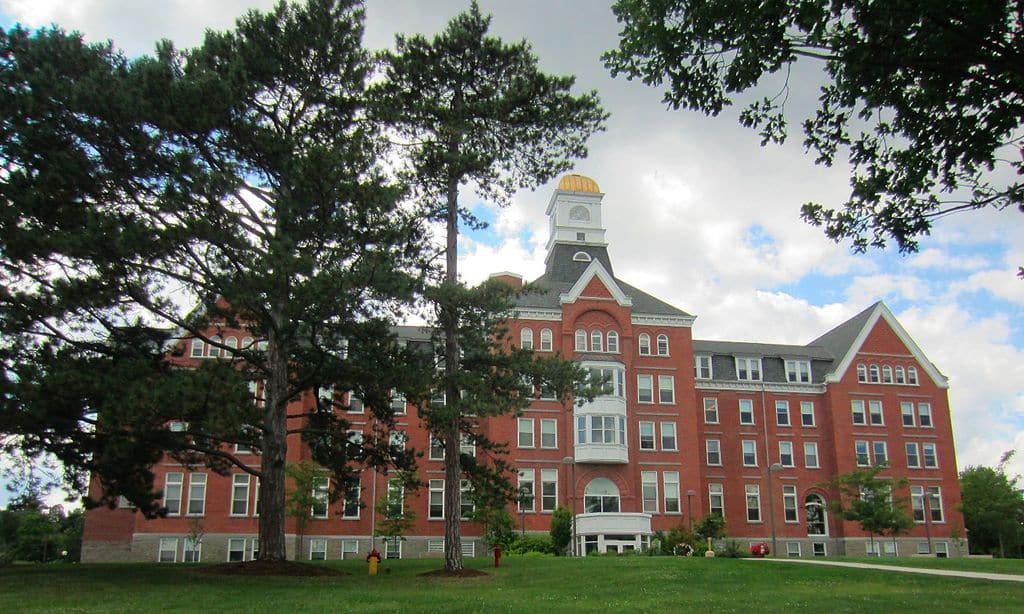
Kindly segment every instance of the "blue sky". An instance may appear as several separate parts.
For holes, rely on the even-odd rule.
[[[757,135],[739,126],[732,110],[716,118],[666,110],[657,92],[635,82],[610,78],[598,56],[615,45],[618,28],[606,2],[483,1],[482,10],[495,14],[492,31],[507,40],[528,39],[546,71],[576,75],[580,90],[596,89],[610,115],[607,130],[591,139],[589,156],[575,170],[596,180],[604,193],[604,221],[617,276],[697,316],[694,337],[804,344],[877,300],[884,300],[939,369],[948,376],[959,464],[995,464],[1005,449],[1024,449],[1024,282],[1015,278],[1017,267],[1024,263],[1024,218],[1016,211],[985,211],[944,218],[921,243],[921,253],[904,256],[893,250],[856,255],[799,220],[799,206],[808,200],[837,205],[848,195],[849,169],[840,163],[831,169],[815,166],[794,132],[785,146],[760,147]],[[18,21],[34,27],[51,23],[82,32],[91,40],[112,40],[131,55],[149,52],[157,39],[168,37],[182,47],[196,45],[204,28],[225,29],[248,8],[268,8],[270,0],[223,0],[214,3],[183,0],[0,0],[0,21],[6,26]],[[468,189],[463,200],[491,227],[464,237],[460,266],[466,281],[480,281],[493,272],[510,270],[532,279],[542,272],[547,229],[545,210],[554,182],[536,191],[519,193],[507,209],[480,202]],[[395,32],[435,33],[469,1],[367,0],[367,47],[391,46]],[[788,105],[796,124],[817,100],[812,69],[795,70]],[[1011,469],[1024,473],[1023,453]]]

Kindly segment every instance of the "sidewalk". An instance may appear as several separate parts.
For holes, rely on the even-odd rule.
[[[1024,575],[1018,575],[965,571],[937,569],[860,563],[791,558],[750,558],[745,560],[818,565],[853,568],[870,569],[940,576],[979,579],[1013,582],[1024,582]]]

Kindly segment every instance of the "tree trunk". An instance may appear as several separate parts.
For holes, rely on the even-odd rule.
[[[447,380],[442,439],[445,452],[445,482],[444,487],[445,523],[445,570],[450,571],[460,571],[464,568],[461,544],[461,482],[459,416],[460,392],[452,376],[459,370],[458,326],[458,307],[448,298],[449,303],[442,305],[441,317],[444,328],[445,344],[445,368]],[[454,289],[458,282],[458,177],[449,177],[447,188],[446,285]],[[454,143],[448,150],[457,149]]]
[[[259,560],[286,561],[285,526],[285,496],[287,441],[286,423],[287,403],[287,352],[277,330],[281,320],[282,309],[277,305],[270,310],[275,325],[268,332],[268,353],[267,358],[268,374],[265,386],[264,427],[261,463],[259,535]]]

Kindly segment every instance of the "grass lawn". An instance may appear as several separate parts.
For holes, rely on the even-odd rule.
[[[794,611],[1020,611],[1024,588],[1021,584],[803,565],[784,565],[745,560],[631,556],[572,559],[505,557],[501,569],[491,569],[489,559],[469,559],[469,565],[489,572],[487,577],[464,579],[420,578],[419,573],[440,568],[441,560],[410,560],[385,562],[382,576],[368,577],[363,561],[326,562],[350,574],[339,577],[256,577],[216,576],[198,572],[196,566],[147,564],[87,565],[20,565],[0,569],[0,612],[45,611],[73,612],[224,611],[291,613],[297,611],[447,612],[666,611]]]
[[[828,560],[899,566],[929,568],[991,573],[1024,575],[1024,559],[986,559],[952,558],[944,559],[929,557],[902,557],[898,558],[874,557],[835,557]]]

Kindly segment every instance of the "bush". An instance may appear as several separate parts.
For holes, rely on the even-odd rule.
[[[519,555],[529,553],[554,554],[554,549],[550,537],[546,536],[523,535],[515,539],[509,546],[507,552],[508,554]]]
[[[15,553],[13,547],[10,547],[3,543],[0,543],[0,567],[4,567],[13,563],[15,557]]]
[[[553,547],[553,551],[556,556],[565,553],[572,540],[572,514],[566,507],[558,505],[553,513],[551,520],[550,534]]]
[[[716,551],[716,556],[726,558],[742,558],[748,556],[749,554],[737,540],[728,540],[723,547]]]

